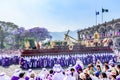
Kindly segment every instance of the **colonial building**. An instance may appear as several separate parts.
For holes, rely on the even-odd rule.
[[[99,24],[95,26],[90,27],[86,29],[80,30],[78,32],[78,39],[81,43],[82,45],[89,46],[97,46],[99,43],[99,46],[111,46],[111,45],[115,48],[119,48],[120,50],[120,18],[118,19],[113,19],[112,21],[106,22],[102,24]],[[95,44],[96,43],[98,44]]]

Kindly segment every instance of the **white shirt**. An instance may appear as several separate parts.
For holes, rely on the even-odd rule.
[[[73,76],[69,75],[70,76],[66,76],[63,80],[75,80],[77,79]]]
[[[20,78],[19,80],[26,80],[24,78]]]
[[[91,79],[94,80],[99,80],[96,76],[90,75]]]
[[[64,79],[64,75],[61,73],[55,73],[53,76],[53,80],[63,80]]]
[[[37,80],[32,78],[31,78],[28,80]]]

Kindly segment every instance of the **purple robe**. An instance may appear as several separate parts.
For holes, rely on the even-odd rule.
[[[26,75],[25,80],[29,80],[29,77],[27,76]]]
[[[19,80],[19,77],[15,76],[12,76],[11,80]]]
[[[37,80],[43,80],[41,78],[37,78]]]
[[[78,73],[79,69],[81,69],[82,71],[82,67],[78,64],[75,68]]]

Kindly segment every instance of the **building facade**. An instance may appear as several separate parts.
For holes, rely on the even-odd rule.
[[[94,47],[96,42],[98,43],[96,44],[100,43],[102,45],[100,46],[105,46],[105,44],[108,44],[106,46],[111,46],[112,44],[113,47],[118,49],[119,48],[120,50],[120,18],[118,19],[114,19],[108,22],[102,23],[104,24],[99,24],[95,26],[94,26],[81,30],[78,31],[78,39],[81,43],[81,44],[86,45],[87,43],[87,46],[92,46],[89,44],[94,43]],[[97,31],[98,35],[99,36],[97,41],[95,41],[95,34]],[[84,41],[84,44],[83,43]]]

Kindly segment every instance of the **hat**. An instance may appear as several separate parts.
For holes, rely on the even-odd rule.
[[[15,69],[15,73],[20,72],[20,69]]]
[[[42,68],[43,72],[44,71],[48,70],[46,68]]]
[[[1,74],[0,72],[0,76],[2,76],[6,75],[5,71],[4,73],[3,71]]]
[[[31,73],[32,71],[32,69],[29,69],[28,72]]]
[[[53,68],[54,71],[57,72],[61,72],[62,70],[62,68],[60,64],[55,64]]]
[[[15,76],[19,77],[19,75],[21,71],[20,69],[15,69],[13,76]]]

